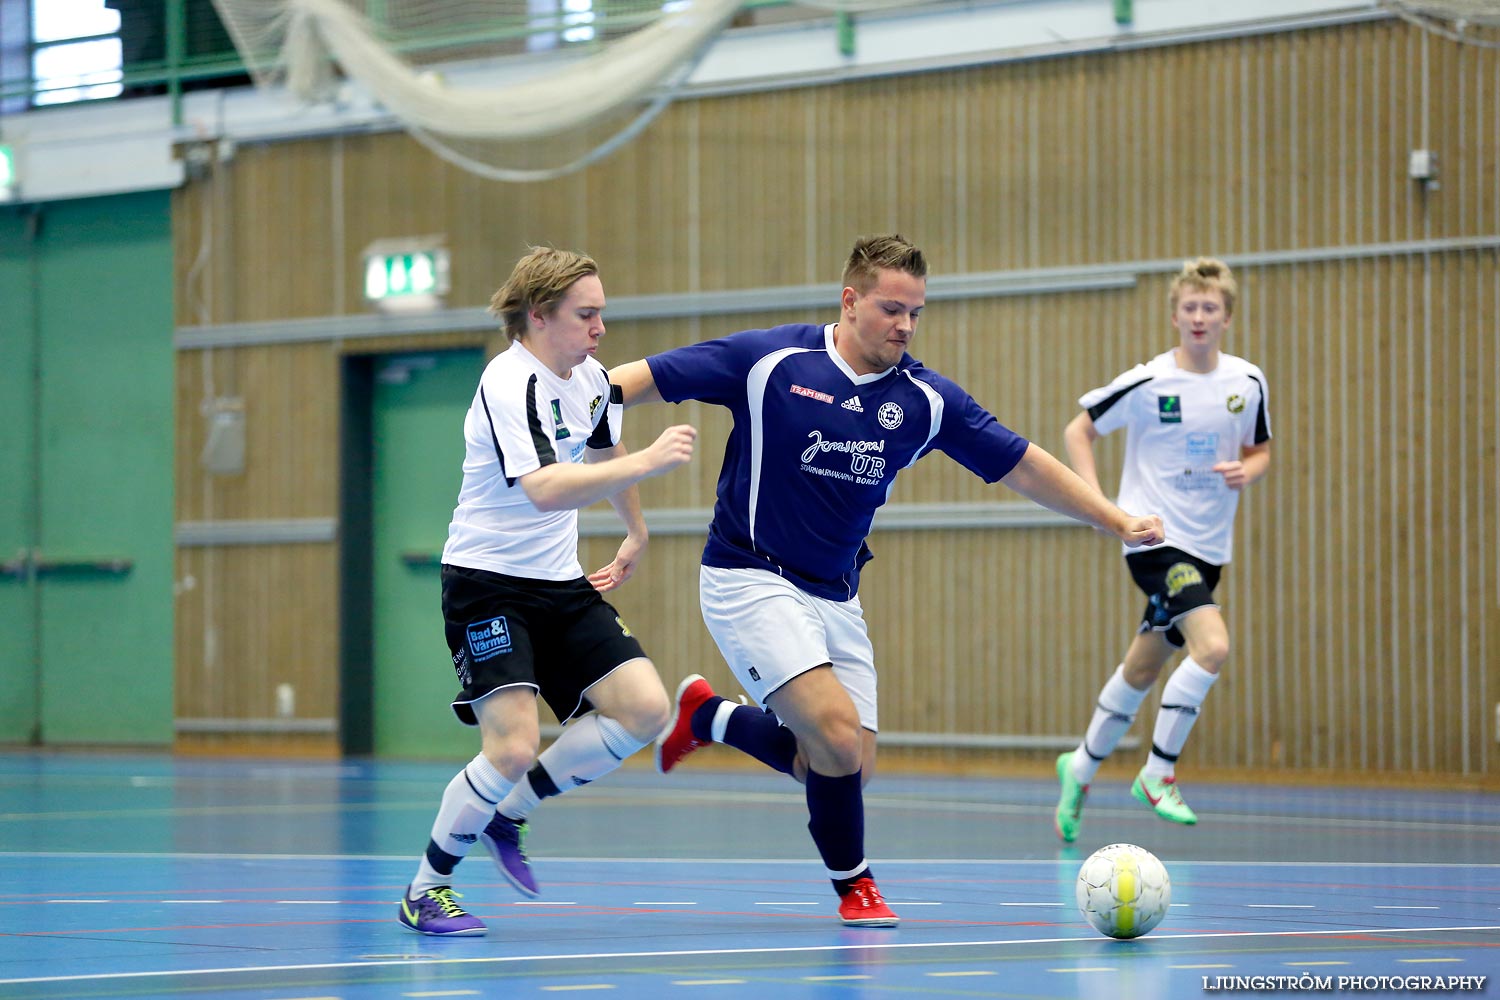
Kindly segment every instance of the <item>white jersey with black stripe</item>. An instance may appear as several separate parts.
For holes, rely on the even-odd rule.
[[[1227,488],[1221,475],[1210,470],[1219,462],[1238,459],[1244,446],[1262,444],[1271,438],[1265,375],[1255,364],[1222,352],[1215,370],[1201,374],[1179,368],[1173,351],[1168,351],[1118,376],[1108,385],[1090,391],[1079,398],[1101,436],[1124,428],[1128,437],[1117,505],[1134,515],[1161,514],[1169,546],[1186,551],[1214,565],[1226,565],[1232,557],[1233,521],[1241,492]]]
[[[569,379],[560,378],[518,341],[486,365],[464,423],[466,448],[461,489],[442,557],[444,563],[531,579],[570,580],[584,575],[578,556],[577,510],[541,511],[530,501],[518,479],[553,462],[583,462],[586,448],[610,448],[619,443],[622,411],[618,390],[612,391],[605,368],[591,357],[573,369]]]

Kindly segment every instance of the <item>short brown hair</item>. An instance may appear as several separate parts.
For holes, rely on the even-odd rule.
[[[1226,316],[1232,316],[1237,294],[1237,283],[1228,265],[1214,258],[1200,257],[1195,260],[1184,262],[1182,269],[1174,278],[1169,295],[1170,309],[1175,313],[1183,288],[1198,292],[1218,291],[1222,297]]]
[[[533,309],[550,316],[575,282],[586,276],[599,274],[598,266],[592,258],[582,253],[534,245],[516,264],[508,280],[492,297],[489,311],[500,319],[507,338],[513,342],[528,330],[527,316]]]
[[[883,234],[859,238],[855,243],[845,266],[842,278],[844,287],[852,287],[861,295],[866,294],[879,281],[879,271],[892,270],[903,272],[917,278],[926,278],[927,265],[922,251],[899,234]]]

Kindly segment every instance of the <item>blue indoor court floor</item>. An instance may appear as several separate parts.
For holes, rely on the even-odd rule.
[[[1130,797],[1126,777],[1096,781],[1078,844],[1062,847],[1052,831],[1053,781],[881,774],[867,791],[869,852],[883,893],[903,919],[899,929],[844,928],[808,837],[801,788],[779,775],[687,765],[667,778],[636,765],[540,807],[528,842],[544,895],[524,901],[499,879],[481,851],[455,872],[463,903],[491,926],[488,937],[444,940],[417,936],[396,925],[396,901],[413,870],[441,790],[460,764],[279,762],[17,752],[0,755],[0,998],[121,997],[307,1000],[437,997],[542,997],[579,992],[681,1000],[897,997],[1145,998],[1202,997],[1233,977],[1326,977],[1336,988],[1315,995],[1453,995],[1418,989],[1424,978],[1489,977],[1473,995],[1500,995],[1500,794],[1481,792],[1183,784],[1201,822],[1192,829],[1164,823]],[[1073,904],[1073,878],[1087,853],[1115,841],[1139,843],[1163,858],[1173,878],[1173,908],[1159,929],[1134,943],[1106,940],[1084,923]],[[1358,977],[1367,988],[1338,990],[1339,977]]]

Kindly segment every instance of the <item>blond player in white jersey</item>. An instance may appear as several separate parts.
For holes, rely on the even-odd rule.
[[[629,579],[646,546],[647,532],[634,484],[690,461],[697,432],[686,424],[670,427],[648,448],[629,455],[620,443],[621,399],[595,355],[604,332],[604,291],[593,259],[573,252],[538,246],[520,260],[491,303],[512,345],[484,370],[466,418],[462,484],[442,560],[442,607],[453,666],[462,689],[451,704],[458,719],[480,730],[482,750],[447,784],[427,846],[397,913],[402,927],[431,936],[482,936],[486,925],[455,902],[452,871],[477,842],[489,852],[503,877],[526,896],[539,894],[524,848],[526,818],[539,801],[600,778],[655,738],[669,718],[669,701],[656,669],[616,611],[600,596]],[[611,563],[586,577],[578,560],[577,509],[607,498],[625,523],[626,537]],[[566,729],[539,757],[538,694],[545,698]]]
[[[1064,442],[1073,467],[1088,484],[1100,489],[1092,444],[1101,436],[1123,428],[1128,436],[1118,504],[1126,510],[1157,510],[1163,519],[1168,544],[1127,551],[1126,560],[1134,581],[1149,599],[1140,627],[1123,660],[1101,691],[1089,728],[1077,749],[1059,756],[1056,766],[1061,792],[1055,815],[1056,832],[1065,843],[1077,839],[1086,794],[1100,764],[1115,749],[1168,659],[1185,645],[1187,654],[1165,684],[1148,760],[1132,784],[1132,794],[1166,820],[1189,825],[1198,821],[1176,786],[1175,765],[1208,692],[1224,666],[1230,649],[1227,626],[1212,596],[1223,566],[1231,560],[1234,517],[1242,490],[1265,475],[1270,465],[1270,430],[1265,376],[1256,365],[1220,350],[1232,320],[1238,286],[1222,261],[1200,258],[1185,264],[1170,289],[1171,322],[1179,337],[1179,345],[1079,398],[1083,411],[1065,429]]]

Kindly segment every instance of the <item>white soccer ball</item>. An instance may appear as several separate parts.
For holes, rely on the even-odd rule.
[[[1076,900],[1081,913],[1100,932],[1113,938],[1128,939],[1144,935],[1159,924],[1167,912],[1171,897],[1170,879],[1164,866],[1154,855],[1142,848],[1131,844],[1114,844],[1099,849],[1083,863],[1076,881]]]

